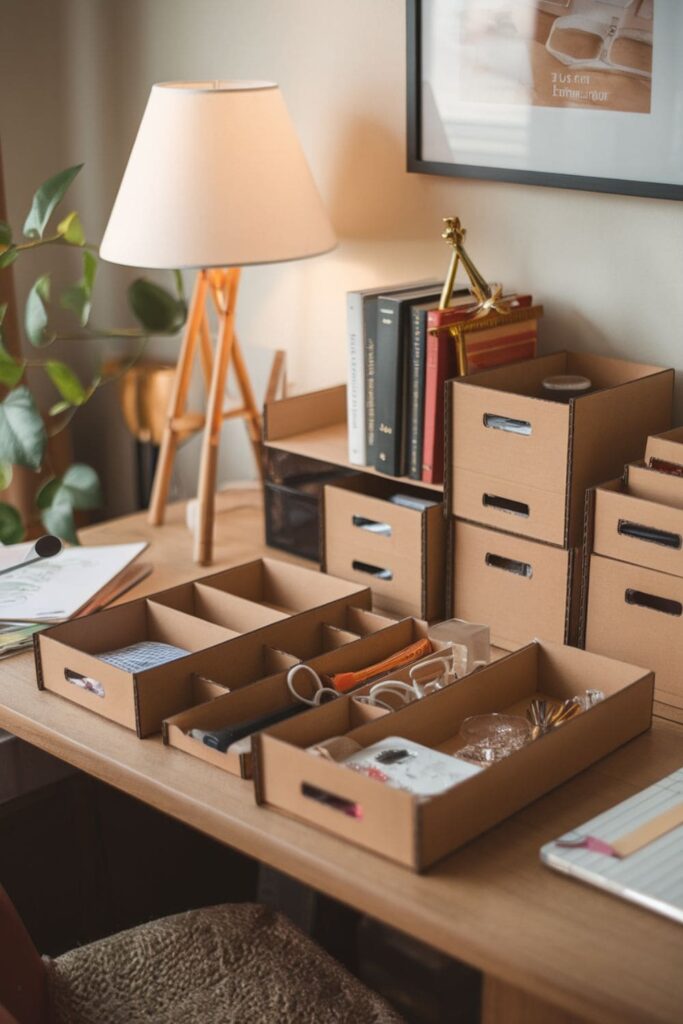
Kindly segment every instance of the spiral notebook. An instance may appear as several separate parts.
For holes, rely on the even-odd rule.
[[[683,767],[557,840],[544,845],[540,852],[541,859],[548,866],[675,920],[683,924]]]

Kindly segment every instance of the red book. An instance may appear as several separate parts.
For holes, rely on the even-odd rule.
[[[424,414],[423,450],[422,455],[422,482],[437,484],[442,483],[444,478],[444,413],[445,381],[456,375],[455,349],[450,333],[446,331],[427,334],[426,351]]]

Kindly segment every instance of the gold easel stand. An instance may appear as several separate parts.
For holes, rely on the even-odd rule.
[[[203,428],[198,489],[198,513],[194,547],[194,559],[197,564],[208,565],[212,559],[217,464],[222,423],[228,419],[245,418],[259,472],[262,476],[261,439],[261,419],[234,327],[235,311],[240,275],[240,268],[214,269],[199,270],[176,369],[151,497],[149,512],[149,524],[158,525],[163,523],[174,460],[179,440]],[[193,365],[198,345],[201,363],[208,393],[206,414],[185,412]],[[243,404],[236,408],[225,409],[223,405],[227,376],[232,361]],[[218,334],[215,354],[212,350],[206,305],[210,296],[218,319]]]

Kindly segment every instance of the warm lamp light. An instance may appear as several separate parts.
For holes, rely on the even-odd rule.
[[[307,258],[333,249],[336,239],[277,85],[263,82],[194,82],[154,84],[101,245],[101,256],[110,262],[145,268],[199,268],[177,368],[150,504],[150,522],[162,523],[173,463],[179,437],[193,430],[204,428],[198,491],[198,525],[194,558],[203,565],[211,561],[216,471],[221,424],[226,418],[245,417],[259,466],[261,423],[233,324],[241,266]],[[199,347],[208,390],[206,415],[185,413],[193,360]],[[232,361],[244,404],[239,409],[223,410],[226,376]],[[218,338],[215,353],[211,350],[206,303],[211,298],[218,318]]]

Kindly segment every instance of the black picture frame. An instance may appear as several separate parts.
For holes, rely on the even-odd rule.
[[[407,172],[512,183],[672,200],[683,201],[683,185],[605,177],[596,177],[497,167],[435,161],[422,158],[421,90],[422,74],[422,0],[406,0],[407,37]]]

